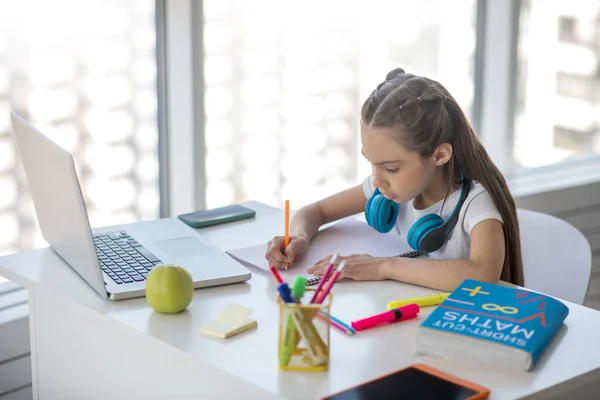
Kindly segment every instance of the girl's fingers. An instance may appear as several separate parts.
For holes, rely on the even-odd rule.
[[[312,267],[308,268],[308,272],[312,274],[322,274],[327,266],[328,266],[329,261],[329,257],[325,259],[321,260],[314,264]]]
[[[323,258],[317,261],[314,265],[320,264],[318,265],[324,264],[328,264],[332,257],[332,255],[330,255],[328,256]]]
[[[324,267],[320,266],[313,266],[315,267],[311,267],[308,271],[310,273],[317,276],[321,276],[324,272]]]
[[[283,255],[281,250],[283,245],[283,238],[279,237],[275,237],[275,238],[268,242],[267,250],[265,256],[268,261],[270,265],[273,265],[280,269],[286,261],[286,257]]]
[[[334,253],[327,256],[317,261],[314,265],[323,265],[328,266],[331,261],[333,257]],[[348,256],[340,256],[339,253],[336,259],[336,264],[338,264],[342,261],[348,259]]]

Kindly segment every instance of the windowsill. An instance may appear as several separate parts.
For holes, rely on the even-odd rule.
[[[594,155],[584,158],[536,168],[527,168],[517,169],[504,174],[507,181],[512,194],[516,198],[521,197],[586,185],[600,182],[600,155]]]

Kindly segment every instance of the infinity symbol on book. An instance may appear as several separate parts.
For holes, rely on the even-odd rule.
[[[518,309],[514,307],[506,306],[500,306],[496,304],[491,303],[487,303],[482,306],[483,309],[491,311],[499,311],[506,314],[514,314],[518,313]]]

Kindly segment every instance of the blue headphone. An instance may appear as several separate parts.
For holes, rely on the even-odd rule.
[[[470,182],[461,174],[461,193],[458,201],[448,220],[444,222],[443,218],[436,214],[429,214],[422,217],[415,222],[408,231],[407,240],[409,245],[415,250],[420,252],[429,253],[434,252],[442,247],[445,243],[449,235],[457,222],[460,210],[470,190]],[[381,233],[387,233],[392,229],[398,217],[399,209],[399,204],[385,198],[380,192],[377,187],[374,192],[367,202],[365,212],[366,219],[369,225]]]

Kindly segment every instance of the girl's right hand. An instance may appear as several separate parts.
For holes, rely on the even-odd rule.
[[[294,263],[292,262],[299,260],[306,251],[308,247],[308,241],[302,236],[296,235],[292,235],[286,249],[284,249],[284,236],[277,236],[268,242],[265,257],[268,261],[270,265],[280,268],[286,269]]]

